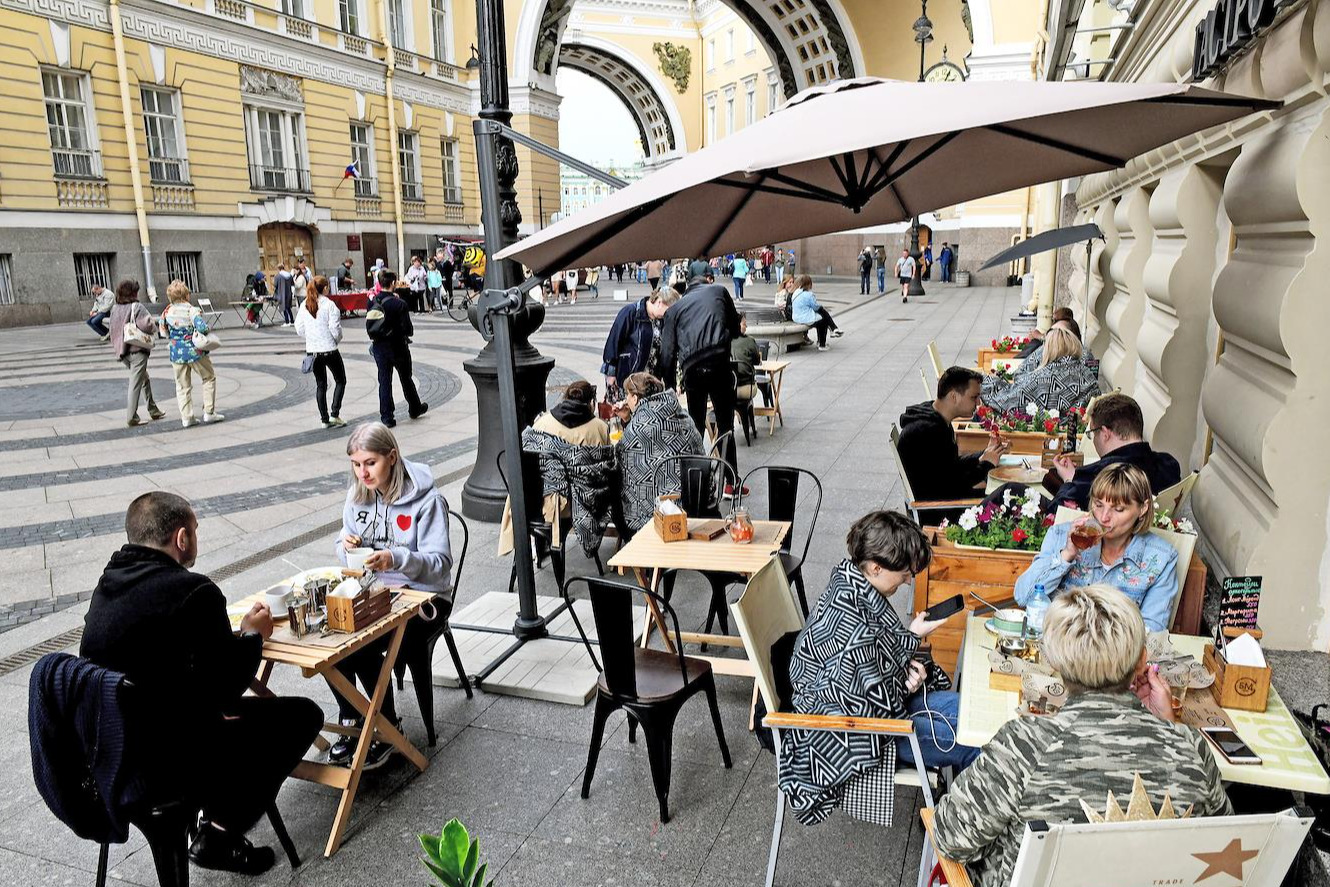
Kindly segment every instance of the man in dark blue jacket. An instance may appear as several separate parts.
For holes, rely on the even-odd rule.
[[[1050,512],[1061,504],[1088,511],[1090,489],[1097,475],[1109,465],[1124,462],[1142,468],[1149,480],[1152,493],[1156,494],[1181,481],[1181,470],[1178,461],[1169,453],[1154,451],[1144,439],[1143,415],[1138,403],[1126,394],[1112,393],[1097,399],[1088,418],[1085,433],[1089,435],[1100,458],[1096,461],[1078,468],[1065,454],[1054,458],[1054,470],[1063,482],[1047,505]]]
[[[665,287],[641,299],[620,309],[608,335],[604,349],[601,371],[606,377],[607,395],[611,400],[619,400],[618,395],[611,393],[620,389],[624,380],[634,373],[644,371],[658,374],[659,340],[661,322],[668,308],[678,300],[679,294],[670,287]]]
[[[415,419],[425,414],[429,405],[420,399],[412,374],[412,359],[409,342],[414,331],[407,302],[394,288],[398,283],[396,274],[388,270],[379,272],[379,284],[383,291],[372,301],[366,314],[366,332],[371,341],[370,351],[376,363],[379,393],[380,420],[388,427],[395,427],[395,405],[392,388],[392,377],[395,370],[407,404],[410,418]]]

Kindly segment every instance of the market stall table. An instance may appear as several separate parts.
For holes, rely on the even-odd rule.
[[[358,311],[367,311],[371,296],[370,290],[356,291],[331,293],[327,296],[339,309],[343,317],[349,316]]]
[[[771,402],[769,406],[755,407],[753,411],[755,416],[766,416],[769,421],[769,437],[773,435],[778,420],[783,428],[783,415],[781,411],[780,396],[784,372],[791,362],[787,360],[768,360],[755,365],[754,370],[759,373],[766,373],[770,379]]]
[[[636,533],[631,540],[608,561],[608,565],[621,570],[632,569],[642,587],[657,591],[664,569],[730,572],[749,577],[761,569],[780,548],[781,543],[790,530],[790,523],[781,521],[754,521],[754,538],[750,544],[735,544],[726,533],[708,541],[691,539],[665,543],[650,522]],[[659,630],[667,650],[674,651],[673,641],[662,614],[652,598],[647,598],[647,604],[651,619],[643,633],[642,646],[648,646],[653,625]],[[700,656],[712,663],[715,673],[753,677],[753,668],[747,659]],[[687,632],[680,632],[682,643],[711,644],[742,649],[742,639],[737,636]],[[690,529],[706,519],[689,518]]]
[[[235,311],[244,325],[250,323],[249,314],[251,310],[255,310],[256,321],[259,326],[268,325],[276,325],[277,305],[276,300],[266,297],[237,300],[229,302],[230,307]]]
[[[262,664],[251,688],[258,695],[272,695],[267,686],[274,666],[279,663],[298,667],[305,678],[323,677],[359,710],[367,724],[375,729],[325,724],[324,731],[360,737],[349,766],[306,760],[297,765],[291,776],[339,789],[341,795],[325,850],[325,857],[331,857],[340,846],[350,815],[371,742],[376,732],[379,739],[391,743],[401,754],[422,772],[428,767],[428,761],[380,711],[391,684],[392,668],[397,658],[406,625],[432,597],[430,593],[398,588],[390,613],[361,631],[345,634],[294,636],[284,622],[277,623],[273,635],[264,643]],[[385,637],[390,639],[372,699],[368,699],[334,666],[349,655]],[[257,593],[241,603],[262,602],[263,595]],[[320,736],[320,749],[327,744]]]
[[[1330,777],[1321,765],[1276,691],[1271,687],[1266,712],[1250,712],[1223,708],[1243,741],[1264,761],[1259,765],[1233,765],[1211,747],[1224,781],[1319,794],[1330,794]],[[988,614],[967,618],[958,675],[960,699],[957,742],[977,748],[988,742],[1003,724],[1017,716],[1020,693],[991,689],[988,679],[989,669],[988,654],[995,646],[995,637],[983,627]],[[1172,634],[1170,638],[1175,650],[1201,660],[1204,646],[1211,640],[1204,637]]]

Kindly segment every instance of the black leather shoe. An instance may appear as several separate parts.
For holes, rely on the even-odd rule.
[[[409,415],[411,419],[416,419],[424,415],[427,412],[429,404],[421,402],[419,410],[410,412]]]
[[[244,837],[220,830],[210,824],[204,823],[189,848],[189,858],[196,865],[203,868],[247,875],[257,875],[265,872],[273,866],[276,857],[273,849],[266,847],[256,847]]]

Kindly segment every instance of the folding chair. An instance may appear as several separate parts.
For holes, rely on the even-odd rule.
[[[222,327],[222,311],[214,308],[212,301],[208,298],[200,297],[197,299],[198,305],[206,323],[210,329],[218,329]]]
[[[1181,509],[1186,503],[1199,477],[1199,472],[1195,471],[1181,479],[1178,483],[1163,490],[1154,496],[1156,511],[1165,510],[1173,517],[1177,517]]]
[[[890,447],[897,467],[906,509],[917,524],[924,526],[919,513],[928,511],[962,509],[981,503],[983,498],[953,500],[917,500],[914,494],[906,471],[900,456],[899,447],[900,431],[894,423],[889,432]]]

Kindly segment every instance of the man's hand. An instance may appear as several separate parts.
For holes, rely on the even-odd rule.
[[[928,620],[926,617],[926,611],[920,611],[916,613],[909,626],[909,630],[921,638],[926,637],[938,628],[945,624],[946,619],[936,620]]]
[[[990,433],[988,445],[981,455],[981,461],[996,465],[1000,463],[1001,456],[1005,454],[1011,447],[1010,440],[1001,437],[995,430]]]
[[[917,661],[912,659],[907,666],[907,673],[905,685],[907,694],[912,694],[918,691],[923,685],[927,677],[927,671],[923,664]]]
[[[1172,706],[1169,684],[1159,674],[1157,665],[1151,664],[1133,681],[1132,689],[1145,707],[1162,720],[1175,723],[1176,719]]]
[[[270,610],[266,603],[256,602],[249,611],[240,620],[240,633],[251,632],[256,632],[266,639],[272,635],[273,628],[272,615]]]
[[[392,552],[388,550],[379,550],[368,556],[365,560],[365,567],[376,572],[391,570],[394,565]]]
[[[1073,479],[1076,470],[1076,466],[1070,454],[1062,453],[1053,458],[1053,468],[1064,483],[1069,482]]]

